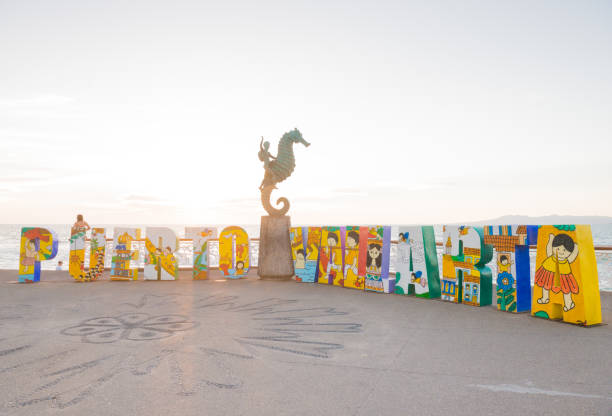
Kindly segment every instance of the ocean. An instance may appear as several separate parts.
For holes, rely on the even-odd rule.
[[[0,228],[0,269],[17,270],[19,258],[19,244],[20,232],[22,225],[14,224],[2,224]],[[52,229],[57,233],[59,241],[59,248],[57,257],[50,261],[41,262],[42,270],[55,270],[58,261],[63,261],[63,269],[68,270],[70,224],[37,224],[36,226]],[[600,291],[612,291],[612,251],[596,251]],[[598,224],[592,226],[594,246],[612,246],[612,224]],[[191,245],[187,242],[182,242],[179,250],[176,254],[181,267],[188,267],[192,265],[193,253]],[[173,229],[179,238],[185,238],[185,226],[173,224],[163,225],[157,224],[147,226],[164,226]],[[210,266],[215,268],[218,264],[218,247],[215,243],[210,246]],[[259,224],[242,225],[251,238],[259,238]],[[257,263],[258,246],[256,242],[251,242],[250,246],[251,254],[251,264],[256,267]],[[92,224],[92,226],[106,228],[107,238],[112,238],[113,227],[127,225]],[[437,241],[442,241],[442,225],[434,226]],[[106,266],[110,266],[111,246],[109,241],[106,253]],[[533,280],[535,264],[535,250],[531,250],[530,255],[532,262],[532,271],[531,275]],[[144,251],[143,244],[140,244],[141,255],[139,262],[140,267],[143,267]],[[145,224],[131,224],[128,226],[141,228],[143,236],[147,225]],[[392,235],[397,236],[399,224],[392,227]],[[391,264],[394,263],[395,250],[392,246],[391,255]],[[213,225],[220,232],[226,225]],[[439,246],[438,255],[440,265],[442,253]],[[90,264],[87,256],[84,264]]]

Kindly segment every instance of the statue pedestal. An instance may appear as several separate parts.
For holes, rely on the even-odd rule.
[[[259,249],[258,266],[258,276],[263,280],[291,280],[294,275],[294,269],[291,251],[290,236],[290,216],[262,216],[261,219]]]

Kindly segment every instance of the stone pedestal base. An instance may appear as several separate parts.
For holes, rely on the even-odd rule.
[[[291,280],[294,275],[294,269],[291,251],[290,236],[290,216],[275,217],[271,216],[262,216],[261,219],[259,249],[258,266],[258,276],[263,280]]]

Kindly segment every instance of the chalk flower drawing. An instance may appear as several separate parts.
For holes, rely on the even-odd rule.
[[[238,390],[253,380],[242,371],[246,362],[252,367],[266,366],[267,361],[290,354],[303,360],[330,359],[332,352],[344,349],[343,338],[349,334],[356,334],[362,331],[362,324],[344,320],[348,314],[333,307],[301,305],[299,300],[272,298],[243,301],[237,296],[214,294],[204,297],[197,297],[181,294],[144,294],[135,302],[116,305],[133,311],[111,316],[91,318],[60,331],[61,335],[90,344],[88,348],[77,347],[72,343],[49,355],[43,355],[35,348],[36,342],[0,349],[0,373],[4,378],[24,370],[36,372],[40,380],[29,388],[22,386],[12,399],[0,404],[0,411],[23,408],[44,412],[46,408],[67,409],[97,396],[105,385],[119,383],[120,377],[127,377],[144,386],[154,381],[156,386],[182,397],[206,394],[212,390]],[[173,310],[186,302],[190,305],[191,317],[201,319],[201,323],[179,314],[150,314],[143,311]],[[122,343],[126,345],[147,341],[148,348],[105,348],[108,343]],[[179,334],[198,337],[198,333],[215,335],[185,342]],[[220,313],[227,319],[209,319]],[[0,339],[0,345],[10,340]],[[240,322],[244,325],[231,325]]]
[[[129,313],[114,317],[101,317],[89,319],[84,321],[78,325],[65,329],[61,333],[65,335],[76,336],[81,336],[83,342],[94,343],[112,343],[122,339],[133,341],[142,341],[153,340],[171,337],[180,331],[184,331],[192,329],[199,324],[187,320],[187,317],[180,315],[169,315],[151,316],[145,313]]]

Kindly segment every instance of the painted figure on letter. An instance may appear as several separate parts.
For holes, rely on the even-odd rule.
[[[359,246],[360,236],[358,231],[354,230],[349,230],[346,235],[345,263],[344,266],[344,283],[350,287],[363,288],[365,279],[363,276],[359,276]]]
[[[381,252],[382,254],[382,248],[381,244],[377,243],[372,243],[368,245],[367,266],[367,271],[373,273],[381,273],[382,259]]]
[[[575,304],[572,298],[572,294],[579,294],[579,286],[572,272],[570,264],[574,262],[578,255],[578,245],[569,235],[561,233],[556,235],[550,233],[546,251],[547,257],[535,273],[535,285],[542,287],[542,297],[536,300],[540,304],[546,304],[550,302],[550,290],[557,294],[560,290],[563,294],[564,304],[563,310],[566,312],[574,308]],[[559,275],[559,282],[555,282],[555,275],[558,269]]]

